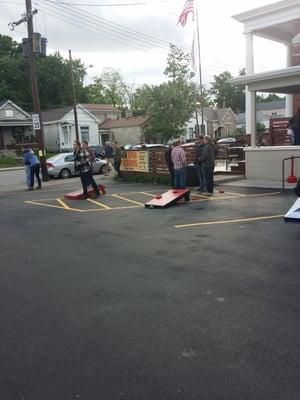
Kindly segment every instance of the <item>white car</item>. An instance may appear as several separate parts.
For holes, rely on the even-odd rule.
[[[220,144],[234,144],[236,143],[236,139],[234,138],[225,138],[218,140],[217,143]]]
[[[72,176],[79,175],[77,171],[75,173],[74,162],[74,155],[71,151],[67,153],[61,153],[54,156],[48,159],[46,163],[47,165],[48,175],[51,177],[59,177],[64,179],[68,179]],[[102,160],[98,158],[95,158],[95,162],[93,164],[93,173],[107,174],[108,169],[107,160]]]

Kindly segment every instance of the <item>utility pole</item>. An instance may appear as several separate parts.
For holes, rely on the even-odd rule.
[[[73,107],[75,126],[76,140],[79,141],[79,131],[78,127],[77,108],[76,95],[75,86],[73,69],[72,64],[72,56],[70,48],[69,50],[69,55],[70,69],[72,86],[73,100]]]
[[[38,145],[41,168],[43,181],[47,181],[49,180],[46,163],[45,150],[43,136],[43,131],[41,113],[40,100],[39,96],[37,76],[35,55],[33,49],[33,16],[35,12],[33,12],[32,7],[31,0],[25,0],[26,4],[26,12],[27,28],[29,44],[29,64],[31,80],[32,93],[33,99],[34,111],[39,117],[39,122],[35,128]]]

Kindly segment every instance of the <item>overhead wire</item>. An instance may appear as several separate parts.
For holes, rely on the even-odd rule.
[[[70,12],[74,14],[83,18],[89,22],[93,22],[97,24],[98,28],[100,24],[102,29],[111,31],[120,35],[124,36],[124,35],[136,41],[138,40],[149,43],[154,44],[159,47],[167,48],[169,51],[169,42],[140,32],[136,30],[127,27],[123,25],[114,23],[109,20],[99,16],[96,16],[88,12],[73,6],[67,6],[58,2],[54,7],[50,0],[41,0],[43,4],[47,3],[48,5],[52,5],[56,10],[59,9],[69,13]],[[183,50],[188,50],[187,48]]]

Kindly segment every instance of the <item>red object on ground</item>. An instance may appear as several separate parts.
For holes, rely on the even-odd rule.
[[[220,189],[219,192],[220,193],[224,193],[225,192],[224,189]]]
[[[70,200],[79,200],[82,198],[83,194],[83,190],[81,189],[78,190],[64,195],[64,198]],[[103,185],[98,185],[99,191],[101,193],[104,195],[106,194],[105,186]],[[88,196],[91,196],[95,194],[94,189],[91,187],[89,187],[88,190]]]
[[[187,189],[180,189],[176,190],[170,190],[162,194],[163,195],[156,196],[151,200],[146,203],[145,202],[145,207],[148,208],[165,208],[173,205],[180,201],[182,199],[189,201],[190,193],[191,192]]]
[[[294,157],[291,157],[291,173],[289,177],[287,178],[287,182],[290,183],[297,183],[297,178],[294,174]]]

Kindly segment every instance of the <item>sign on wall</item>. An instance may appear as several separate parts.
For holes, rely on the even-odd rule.
[[[128,171],[145,172],[149,172],[149,152],[145,151],[127,151],[126,158],[122,158],[121,167],[120,169],[123,171]]]

